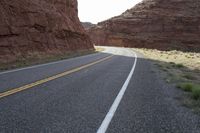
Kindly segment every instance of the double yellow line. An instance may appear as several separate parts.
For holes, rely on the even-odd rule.
[[[50,77],[40,80],[37,81],[20,87],[19,88],[15,88],[11,89],[8,91],[0,93],[0,99],[7,96],[23,91],[31,88],[45,83],[56,79],[70,74],[81,70],[87,68],[96,64],[104,61],[107,60],[113,56],[114,55],[109,56],[104,58],[91,63],[78,67],[64,72]]]

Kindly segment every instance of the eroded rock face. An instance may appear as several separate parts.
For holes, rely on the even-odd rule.
[[[95,27],[88,30],[88,33],[91,37],[96,45],[105,45],[120,46],[135,47],[154,48],[162,50],[167,50],[172,49],[188,51],[195,51],[200,52],[200,0],[143,0],[143,1],[131,9],[126,11],[121,15],[100,23]]]
[[[1,0],[0,3],[0,62],[4,62],[13,61],[21,57],[25,57],[34,53],[44,53],[51,54],[77,50],[89,49],[93,48],[92,44],[88,36],[85,32],[78,18],[77,1],[75,0]]]

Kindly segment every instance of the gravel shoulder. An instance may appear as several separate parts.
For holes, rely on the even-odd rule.
[[[153,49],[133,49],[145,55],[145,57],[143,57],[151,62],[152,62],[157,71],[158,70],[159,70],[159,74],[164,81],[168,84],[172,85],[174,87],[180,89],[178,90],[183,90],[182,93],[181,97],[179,99],[181,103],[185,106],[190,108],[191,109],[196,113],[200,113],[200,53],[176,51],[177,50],[169,51],[161,51]]]

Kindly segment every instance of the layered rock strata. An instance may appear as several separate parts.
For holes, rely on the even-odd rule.
[[[195,51],[200,52],[200,0],[144,0],[131,9],[128,10],[121,15],[100,23],[95,27],[89,29],[88,32],[94,44],[99,45],[124,46],[125,47],[153,48],[164,50],[171,50],[171,49],[187,51]]]

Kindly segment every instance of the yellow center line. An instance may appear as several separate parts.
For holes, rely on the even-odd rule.
[[[23,91],[31,88],[45,83],[56,79],[70,74],[81,70],[87,68],[96,64],[104,61],[109,59],[110,58],[114,56],[112,55],[104,58],[91,63],[78,67],[64,72],[50,77],[40,80],[37,81],[26,85],[22,86],[18,88],[14,88],[9,90],[10,91],[7,91],[0,93],[0,99],[7,96]]]

